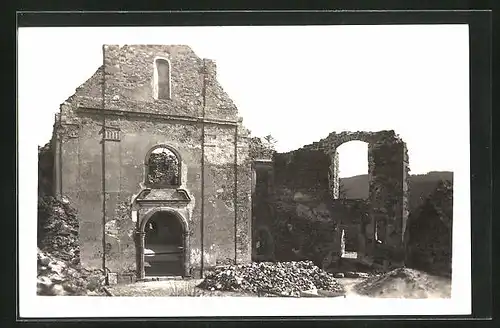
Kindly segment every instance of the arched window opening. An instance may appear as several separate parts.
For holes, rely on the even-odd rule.
[[[153,149],[148,156],[146,166],[147,166],[146,185],[153,188],[170,187],[176,187],[180,185],[180,172],[181,174],[180,160],[176,153],[164,146]]]
[[[168,60],[164,59],[156,59],[155,63],[156,91],[156,99],[171,99],[171,86],[170,79],[171,75],[170,68],[170,64]]]
[[[338,174],[339,180],[339,199],[368,199],[369,193],[368,159],[368,145],[366,142],[358,141],[350,141],[341,145],[337,149],[339,160],[339,170]]]

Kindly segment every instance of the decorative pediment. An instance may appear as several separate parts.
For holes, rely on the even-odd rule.
[[[182,189],[143,189],[139,194],[136,199],[137,204],[143,205],[152,204],[156,205],[163,204],[172,204],[185,205],[191,201],[190,197],[186,190]]]

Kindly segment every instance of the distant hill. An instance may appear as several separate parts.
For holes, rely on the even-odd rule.
[[[409,200],[410,210],[414,209],[420,205],[427,195],[429,195],[436,187],[440,180],[447,180],[453,182],[453,172],[445,171],[433,171],[426,174],[416,175],[410,175],[409,179],[410,195]],[[340,180],[343,185],[347,198],[368,198],[368,175],[365,174],[346,178],[341,178]]]

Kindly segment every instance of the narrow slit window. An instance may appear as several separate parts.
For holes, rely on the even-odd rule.
[[[157,99],[171,99],[171,93],[170,86],[171,88],[170,79],[170,64],[168,60],[164,59],[157,59],[155,65],[156,63],[156,73],[157,81],[156,79]]]

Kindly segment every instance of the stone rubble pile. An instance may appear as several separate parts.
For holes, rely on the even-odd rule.
[[[69,201],[65,198],[59,199],[49,196],[39,197],[38,208],[38,245],[42,251],[44,251],[65,261],[71,261],[75,264],[79,263],[78,224],[78,219],[75,211],[70,205]]]
[[[298,262],[263,262],[240,265],[226,266],[219,267],[210,273],[198,287],[209,290],[240,291],[244,291],[254,293],[261,295],[271,294],[285,296],[299,297],[303,291],[312,290],[323,290],[332,292],[343,293],[345,288],[336,280],[332,274],[322,270],[311,261],[300,261]]]
[[[101,296],[106,294],[101,288],[105,282],[105,277],[102,270],[90,270],[55,257],[38,249],[37,250],[37,294],[45,296],[67,296],[74,295],[78,296],[89,295]]]
[[[49,196],[43,196],[38,199],[38,236],[37,259],[37,295],[105,295],[102,287],[105,282],[105,276],[103,270],[91,270],[82,267],[80,263],[78,237],[78,219],[75,211],[66,198],[59,199]]]

